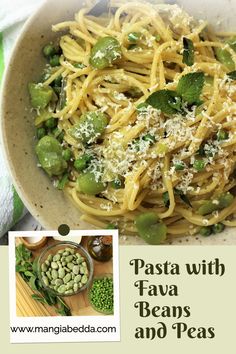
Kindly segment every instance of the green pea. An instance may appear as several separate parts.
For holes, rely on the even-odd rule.
[[[46,120],[45,125],[46,127],[51,129],[56,127],[58,122],[57,123],[57,119],[52,118],[48,118],[50,119]]]
[[[70,160],[72,156],[72,152],[71,149],[67,148],[64,150],[63,149],[62,155],[65,161],[69,161]]]
[[[128,35],[128,41],[131,42],[135,43],[136,42],[140,39],[141,35],[141,33],[139,32],[130,32]]]
[[[146,212],[136,217],[135,221],[138,232],[140,237],[144,239],[147,243],[154,245],[160,244],[161,243],[166,239],[167,229],[166,225],[160,221],[157,215],[153,212]]]
[[[46,131],[45,128],[41,127],[42,128],[38,128],[36,132],[36,135],[39,140],[45,136],[46,135]]]
[[[161,36],[158,34],[156,36],[155,34],[155,39],[158,43],[161,39]]]
[[[56,175],[60,175],[66,170],[67,166],[67,162],[63,159],[62,154],[62,148],[59,142],[54,138],[49,136],[44,136],[46,137],[41,138],[36,146],[36,153],[42,168],[46,171],[49,176]]]
[[[225,193],[223,193],[218,197],[219,205],[219,209],[227,208],[228,207],[232,204],[234,200],[234,196],[229,192]]]
[[[74,138],[79,141],[81,141],[84,143],[91,143],[97,140],[103,133],[108,123],[108,120],[107,115],[99,111],[94,111],[92,112],[88,112],[84,114],[80,117],[79,122],[72,128],[68,131],[70,135]]]
[[[205,166],[205,164],[204,160],[200,160],[196,159],[193,164],[193,168],[199,172],[204,170]]]
[[[209,200],[204,201],[202,205],[199,207],[198,212],[201,215],[206,215],[211,213],[214,211],[223,209],[228,207],[232,204],[234,200],[234,196],[229,192],[225,193],[223,193],[214,200],[215,201]]]
[[[113,37],[107,36],[109,37],[103,37],[98,39],[97,43],[94,46],[91,51],[90,58],[90,63],[94,68],[99,69],[103,69],[109,66],[118,59],[121,58],[121,47],[117,39]]]
[[[185,166],[185,164],[181,161],[177,163],[174,165],[176,171],[179,171],[184,170]]]
[[[97,181],[93,172],[88,172],[80,175],[77,179],[77,188],[80,192],[91,195],[95,195],[105,190],[107,185],[99,180]]]
[[[28,87],[31,100],[31,104],[33,108],[45,108],[51,100],[53,95],[53,90],[52,88],[48,86],[46,87],[42,86],[42,84],[29,83]]]
[[[201,227],[199,231],[200,235],[205,236],[203,237],[207,237],[210,236],[212,232],[211,227],[208,227],[204,226],[202,227]]]
[[[60,57],[59,55],[55,55],[51,57],[49,61],[50,65],[53,67],[59,66],[60,64]]]
[[[212,231],[214,234],[219,233],[220,233],[225,229],[225,225],[221,223],[218,223],[212,226]]]
[[[229,137],[229,136],[228,132],[222,129],[218,131],[217,136],[217,140],[219,141],[223,141],[228,139]]]
[[[116,179],[111,182],[110,181],[110,186],[115,189],[120,189],[124,187],[124,183],[122,179],[123,178],[117,177]]]
[[[220,48],[216,48],[215,50],[216,58],[231,71],[235,70],[235,64],[232,58],[232,56],[228,50]]]
[[[74,165],[75,169],[78,171],[82,171],[86,168],[87,168],[92,159],[92,156],[88,155],[89,154],[85,154],[79,158],[75,160]]]
[[[50,43],[46,45],[43,48],[43,53],[46,58],[50,58],[52,56],[56,54],[56,50],[54,46],[53,47],[52,43]]]

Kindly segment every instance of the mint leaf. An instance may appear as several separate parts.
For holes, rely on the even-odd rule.
[[[180,190],[176,188],[174,188],[174,190],[175,194],[179,196],[184,203],[188,205],[188,206],[192,208],[191,202],[190,201],[186,194],[185,194]]]
[[[180,79],[177,88],[177,94],[181,96],[182,96],[183,100],[189,103],[189,104],[193,104],[200,101],[199,100],[204,84],[204,73],[202,72],[193,72],[195,73],[191,73],[187,74]]]
[[[183,45],[184,49],[183,54],[183,63],[189,66],[192,66],[194,63],[194,47],[193,43],[190,39],[183,37]]]
[[[236,80],[236,70],[234,71],[232,71],[227,74],[228,77],[232,80]]]
[[[177,91],[167,90],[159,90],[150,95],[147,99],[146,102],[153,107],[160,110],[164,113],[168,115],[176,114],[180,107],[179,102],[180,97],[179,96],[176,92]]]

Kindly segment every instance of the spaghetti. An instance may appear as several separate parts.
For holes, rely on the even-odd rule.
[[[55,81],[60,77],[59,94],[59,105],[56,97],[46,109],[49,115],[40,111],[36,121],[37,128],[47,127],[47,135],[63,136],[60,141],[64,149],[69,149],[66,168],[60,173],[52,173],[45,169],[53,178],[56,186],[63,184],[65,193],[71,197],[83,214],[82,219],[100,228],[106,228],[109,223],[117,225],[123,234],[136,235],[137,231],[136,219],[140,214],[151,212],[158,216],[160,223],[167,225],[167,235],[174,236],[197,233],[200,229],[205,236],[216,225],[236,226],[233,216],[236,209],[236,200],[232,194],[236,183],[234,172],[236,159],[235,148],[236,83],[234,79],[236,58],[236,42],[229,33],[213,34],[204,21],[196,21],[176,5],[156,5],[144,2],[132,2],[112,1],[107,13],[95,17],[90,14],[91,6],[81,9],[75,16],[75,20],[52,25],[53,32],[66,31],[60,38],[59,64],[47,67],[45,80],[38,84],[41,88],[56,87]],[[49,116],[57,125],[55,134],[55,127],[45,123]],[[85,185],[89,181],[100,185],[95,188]],[[112,38],[109,45],[104,49],[107,38]],[[38,150],[39,159],[43,168],[41,156]]]

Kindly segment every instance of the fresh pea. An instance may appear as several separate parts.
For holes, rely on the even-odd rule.
[[[85,113],[80,117],[79,121],[73,128],[69,129],[69,134],[75,139],[83,142],[84,143],[91,143],[97,140],[103,133],[108,123],[108,120],[107,115],[99,111],[92,111],[94,112],[89,112]]]
[[[41,127],[42,128],[37,128],[36,135],[38,139],[39,140],[45,136],[46,135],[46,131],[45,128]]]
[[[52,43],[50,43],[46,45],[43,48],[43,53],[46,58],[49,58],[56,54],[56,50]]]
[[[82,171],[87,168],[92,159],[92,156],[88,155],[89,154],[85,154],[79,158],[75,160],[74,165],[75,169],[78,171]]]
[[[119,189],[124,188],[124,182],[122,178],[121,177],[117,177],[116,179],[111,182],[110,181],[110,186],[115,189]]]
[[[211,227],[208,227],[204,226],[202,227],[201,227],[199,231],[200,235],[205,236],[203,237],[207,237],[210,236],[212,232]]]
[[[228,207],[232,204],[234,200],[234,196],[229,192],[225,192],[227,193],[223,193],[218,197],[219,205],[219,209],[227,208]]]
[[[45,137],[41,138],[36,146],[36,153],[37,155],[42,168],[47,172],[49,176],[56,175],[60,175],[66,170],[67,166],[67,162],[63,159],[62,154],[62,148],[60,144],[55,138],[48,136],[43,136]]]
[[[50,65],[53,67],[59,66],[60,64],[60,57],[59,55],[55,55],[51,57],[49,61]]]
[[[153,212],[146,212],[136,217],[135,223],[140,237],[144,239],[147,243],[155,245],[162,243],[166,238],[167,230],[167,228],[165,224],[159,220],[158,216]]]
[[[211,213],[214,211],[223,209],[230,206],[234,200],[234,199],[233,195],[229,192],[221,194],[218,198],[217,198],[214,200],[208,200],[204,201],[202,205],[198,208],[198,213],[201,215],[206,215]]]
[[[185,166],[185,164],[181,161],[180,161],[176,163],[175,164],[174,166],[176,171],[179,171],[184,170]]]
[[[225,229],[225,225],[221,223],[218,223],[212,226],[212,231],[214,234],[219,233],[220,233]]]
[[[48,86],[46,87],[42,86],[42,84],[29,83],[28,87],[31,100],[31,104],[33,108],[45,108],[51,100],[53,95],[53,90],[52,88]]]
[[[45,125],[46,127],[51,129],[56,127],[58,122],[57,119],[55,119],[51,117],[51,119],[50,117],[47,121],[46,119]]]
[[[203,171],[205,167],[205,163],[204,160],[202,160],[196,159],[193,164],[193,168],[199,172]]]
[[[121,58],[121,47],[117,39],[113,37],[103,37],[98,39],[97,43],[94,46],[91,51],[90,58],[90,63],[94,68],[99,69],[103,69],[109,66],[118,59]]]
[[[130,32],[128,35],[128,41],[134,43],[135,43],[140,39],[141,35],[141,33],[139,32]]]
[[[223,141],[228,139],[229,137],[229,135],[227,131],[222,129],[218,131],[217,136],[217,140],[219,141]]]
[[[105,277],[103,278],[99,279],[94,279],[93,283],[89,292],[89,298],[91,303],[96,310],[100,312],[107,313],[113,313],[113,279],[109,277]]]
[[[70,148],[65,148],[67,149],[63,150],[62,155],[65,161],[69,161],[70,160],[72,156],[72,152]]]
[[[80,175],[77,179],[77,188],[80,192],[91,195],[95,195],[105,190],[107,185],[99,180],[97,181],[95,176],[94,173],[90,172],[88,172]]]

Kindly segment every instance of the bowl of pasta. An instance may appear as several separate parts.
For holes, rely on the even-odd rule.
[[[236,177],[235,130],[236,112],[236,31],[234,20],[236,13],[236,5],[229,1],[170,1],[166,3],[154,2],[113,0],[100,2],[69,0],[65,2],[51,0],[44,3],[27,22],[15,47],[4,80],[2,100],[2,134],[6,159],[18,192],[30,212],[48,229],[54,229],[63,223],[69,225],[71,229],[96,228],[118,228],[124,242],[134,244],[143,243],[154,244],[186,242],[190,244],[236,243],[232,230],[235,225],[236,199],[235,195]]]

